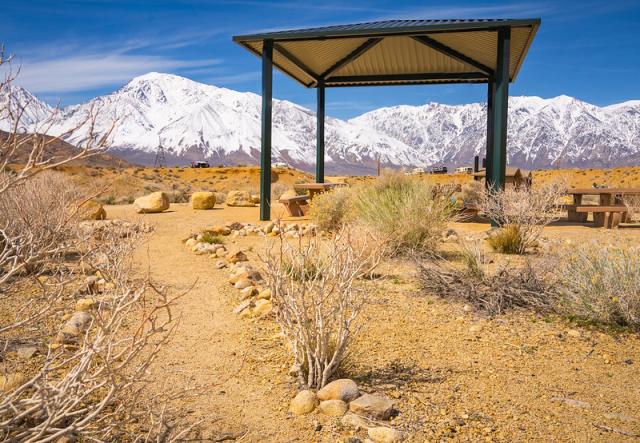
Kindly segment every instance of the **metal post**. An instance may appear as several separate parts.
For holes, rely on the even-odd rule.
[[[493,169],[492,166],[493,153],[494,133],[493,120],[495,107],[494,102],[495,85],[493,77],[491,77],[488,82],[487,86],[487,128],[485,166],[485,184],[488,189],[491,178]]]
[[[498,189],[504,189],[505,181],[508,111],[509,78],[510,28],[500,28],[498,31],[498,45],[497,61],[495,73],[495,84],[492,122],[493,132],[492,150],[491,155],[488,159],[488,166],[492,170],[487,175],[488,186]]]
[[[260,219],[265,221],[270,219],[271,179],[271,159],[272,137],[272,74],[273,44],[272,40],[263,40],[262,65],[262,107],[261,130],[261,162],[260,185]]]
[[[316,183],[324,183],[325,144],[325,87],[323,82],[319,82],[317,88],[317,119],[316,148],[317,152],[316,159]]]

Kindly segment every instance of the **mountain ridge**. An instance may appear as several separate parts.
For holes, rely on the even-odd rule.
[[[9,91],[0,91],[0,106],[13,107],[22,99],[30,102],[22,126],[31,132],[45,126],[49,135],[59,135],[80,124],[93,112],[99,112],[94,127],[99,135],[111,130],[112,153],[132,162],[152,164],[158,145],[164,146],[168,161],[173,164],[203,159],[216,163],[259,163],[261,96],[250,92],[241,92],[201,83],[175,75],[152,72],[134,78],[116,91],[81,104],[71,105],[56,111],[18,86]],[[375,169],[379,157],[384,166],[423,167],[436,164],[449,166],[470,164],[474,155],[484,153],[486,133],[486,104],[447,105],[432,102],[417,106],[405,105],[379,108],[348,120],[327,117],[325,124],[327,172],[332,173],[367,173]],[[543,168],[562,166],[618,166],[640,162],[640,99],[601,107],[565,95],[548,99],[535,96],[510,97],[508,135],[508,162],[516,167]],[[315,112],[285,100],[274,100],[273,125],[273,160],[286,162],[302,169],[313,170],[315,159]],[[86,141],[86,131],[80,131],[65,140],[76,145]],[[0,125],[6,125],[7,117],[0,114]],[[51,119],[42,118],[49,112]]]

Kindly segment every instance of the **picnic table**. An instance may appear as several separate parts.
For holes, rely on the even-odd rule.
[[[568,190],[567,194],[572,196],[574,203],[567,205],[568,215],[568,221],[586,223],[589,212],[593,214],[594,226],[599,227],[615,228],[620,222],[626,221],[628,212],[623,200],[625,195],[640,195],[640,189],[636,188],[576,188]],[[583,204],[583,196],[597,196],[600,204],[594,205]]]
[[[295,190],[306,190],[309,194],[309,198],[313,198],[317,194],[327,191],[336,187],[346,186],[346,183],[338,182],[326,182],[322,183],[298,183],[293,186]]]
[[[340,186],[346,186],[346,183],[340,183],[327,182],[323,183],[300,183],[294,185],[294,189],[298,191],[307,190],[308,194],[289,197],[283,197],[279,199],[279,202],[283,204],[290,216],[303,216],[307,214],[309,207],[308,203],[315,195]]]

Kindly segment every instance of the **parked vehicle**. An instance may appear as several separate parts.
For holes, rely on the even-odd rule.
[[[448,170],[446,166],[435,166],[431,167],[429,172],[433,174],[447,174],[448,172]]]
[[[276,162],[272,164],[272,167],[283,168],[290,168],[290,166],[285,162]]]
[[[210,168],[210,164],[206,161],[192,161],[191,163],[191,167],[194,168]]]
[[[461,167],[457,167],[456,169],[456,173],[464,173],[469,174],[473,173],[473,167],[465,166]]]

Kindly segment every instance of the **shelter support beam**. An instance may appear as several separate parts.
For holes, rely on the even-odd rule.
[[[495,83],[492,77],[487,84],[487,127],[486,150],[485,159],[486,157],[485,179],[485,184],[488,189],[489,181],[486,177],[492,176],[493,166],[493,159],[491,153],[493,152],[494,134],[493,120],[494,106]]]
[[[273,40],[265,40],[262,55],[262,105],[261,128],[261,164],[260,187],[261,200],[260,201],[260,220],[265,221],[270,220],[271,174],[272,128],[272,84],[273,44]]]
[[[489,169],[486,175],[487,186],[496,189],[504,189],[505,182],[507,135],[508,107],[509,85],[509,72],[510,36],[511,32],[510,28],[500,28],[498,32],[497,59],[493,92],[493,100],[491,112],[490,122],[492,129],[490,134],[491,144],[488,144],[487,160]]]
[[[317,119],[316,142],[316,183],[324,183],[325,150],[325,86],[321,81],[317,87]]]
[[[333,65],[322,73],[320,76],[323,79],[340,69],[342,67],[351,62],[382,41],[382,38],[370,38],[346,56],[338,61]]]
[[[429,47],[458,61],[470,66],[487,75],[493,75],[493,70],[485,65],[470,57],[428,36],[414,36],[413,39],[424,45]]]

